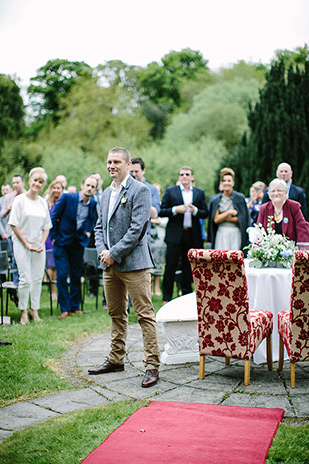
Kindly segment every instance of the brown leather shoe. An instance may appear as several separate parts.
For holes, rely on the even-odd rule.
[[[63,319],[67,317],[72,315],[72,313],[70,312],[62,312],[60,316],[58,316],[58,319]]]
[[[157,369],[149,369],[148,371],[147,369],[141,385],[144,388],[150,387],[156,384],[159,378],[159,373]]]
[[[124,371],[124,365],[122,364],[114,364],[108,361],[110,360],[106,359],[102,366],[100,366],[96,368],[92,368],[88,369],[88,373],[91,375],[106,374],[104,373],[115,372]]]

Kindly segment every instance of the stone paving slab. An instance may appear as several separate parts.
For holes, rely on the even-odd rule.
[[[265,395],[243,394],[232,393],[224,400],[223,405],[234,406],[254,407],[267,408],[280,408],[285,410],[284,417],[295,417],[295,415],[287,397],[288,396],[276,395]]]
[[[300,418],[308,418],[309,416],[309,395],[304,396],[304,395],[291,394],[291,400],[295,411],[295,415]]]
[[[25,402],[20,402],[0,409],[0,430],[11,431],[20,430],[24,428],[29,426],[34,425],[38,422],[44,421],[55,417],[59,417],[58,413],[48,410],[31,403]]]
[[[89,388],[85,388],[85,389],[67,392],[62,393],[41,398],[32,400],[29,402],[61,414],[63,414],[74,411],[103,405],[110,402],[104,397],[97,392]]]
[[[224,392],[222,391],[199,390],[195,388],[191,388],[190,386],[179,386],[163,393],[157,395],[155,399],[159,401],[171,401],[189,403],[220,404],[224,398]]]

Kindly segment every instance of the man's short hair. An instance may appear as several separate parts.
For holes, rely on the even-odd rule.
[[[126,149],[121,147],[113,147],[109,152],[109,154],[117,153],[121,154],[125,161],[128,163],[131,161],[131,156],[130,152]]]
[[[135,157],[131,159],[131,163],[134,164],[139,164],[142,170],[146,169],[145,168],[145,164],[143,160],[141,160],[143,159],[139,157]]]
[[[232,176],[233,180],[235,177],[235,173],[231,168],[225,167],[220,170],[220,178],[222,182],[224,176],[228,175]]]
[[[88,176],[84,178],[84,179],[82,183],[82,185],[84,185],[86,181],[86,180],[90,178],[95,180],[96,182],[96,189],[98,186],[98,179],[91,174],[91,175]]]
[[[292,170],[292,168],[290,164],[285,162],[281,162],[277,167],[277,171],[282,165],[286,165],[290,170],[291,172]]]
[[[12,180],[14,177],[20,177],[22,181],[24,181],[24,177],[20,174],[16,174],[12,176]]]
[[[179,168],[179,174],[181,170],[190,170],[192,175],[193,175],[193,169],[189,166],[183,166]]]

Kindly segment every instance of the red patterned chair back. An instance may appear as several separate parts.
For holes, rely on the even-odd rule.
[[[290,351],[289,356],[291,362],[304,361],[309,359],[309,251],[296,251],[294,257],[292,275],[292,290],[290,303],[291,317],[290,322],[291,328]]]
[[[253,338],[256,334],[252,333],[251,326],[247,285],[244,264],[244,254],[240,251],[190,249],[188,253],[188,257],[191,265],[197,301],[199,344],[200,355],[208,355],[230,357],[242,359],[251,359],[255,348]]]

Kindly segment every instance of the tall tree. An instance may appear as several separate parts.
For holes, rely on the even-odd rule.
[[[20,89],[12,78],[3,74],[0,74],[0,182],[3,182],[8,171],[11,159],[6,157],[3,150],[4,145],[16,141],[21,136],[24,125],[24,106],[22,98],[20,94]]]
[[[245,193],[254,181],[261,180],[267,183],[274,178],[277,166],[281,161],[291,164],[293,171],[293,181],[304,188],[309,195],[309,181],[308,177],[309,165],[309,60],[305,63],[303,71],[290,65],[287,71],[283,60],[272,65],[270,70],[266,77],[266,85],[261,89],[258,103],[250,109],[248,118],[250,130],[250,135],[244,136],[238,147],[227,155],[222,164],[228,165],[237,171],[237,188]]]
[[[17,139],[21,134],[22,129],[24,125],[24,107],[22,98],[20,94],[20,89],[16,83],[10,77],[0,73],[0,147],[5,139]]]
[[[37,120],[51,120],[56,124],[59,119],[59,112],[62,108],[61,101],[70,91],[75,84],[82,78],[91,78],[92,68],[84,62],[80,62],[76,61],[72,62],[64,59],[50,60],[37,71],[37,76],[30,79],[32,83],[28,88],[28,92],[33,110]]]
[[[144,107],[144,114],[153,125],[152,134],[154,138],[162,137],[165,128],[167,124],[169,115],[182,105],[182,91],[185,82],[192,80],[197,76],[200,81],[201,73],[205,72],[205,82],[207,83],[209,72],[207,65],[208,61],[204,59],[200,52],[188,48],[180,51],[181,52],[172,51],[164,56],[161,63],[152,62],[145,68],[140,69],[137,73],[141,88],[141,100],[145,102]]]

